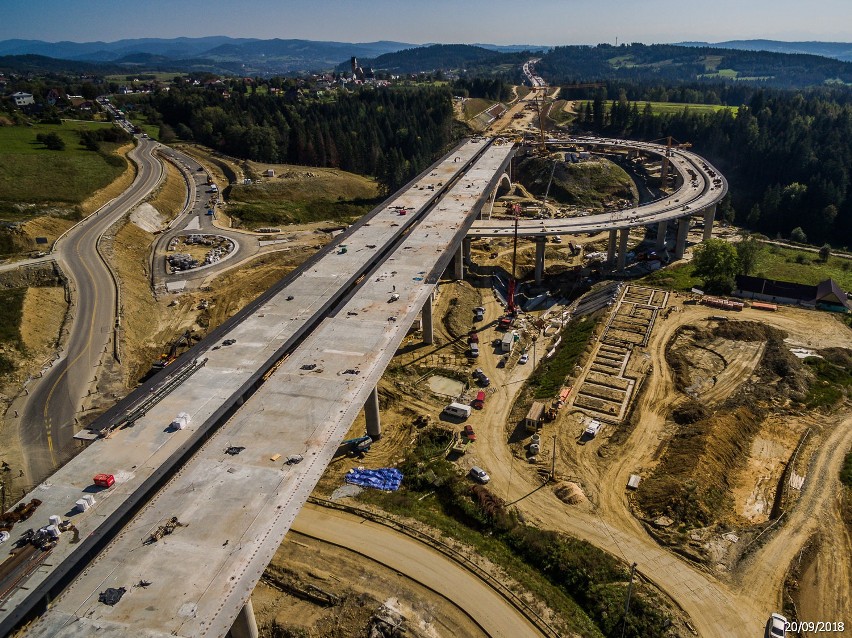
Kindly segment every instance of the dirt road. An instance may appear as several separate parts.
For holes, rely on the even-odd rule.
[[[682,306],[678,298],[671,299],[679,310],[657,324],[647,351],[653,369],[638,408],[640,417],[636,428],[591,488],[594,503],[568,507],[547,487],[541,489],[541,475],[526,462],[513,456],[507,443],[504,425],[520,385],[516,369],[500,380],[500,372],[494,371],[505,391],[494,394],[487,408],[488,416],[476,426],[479,437],[471,459],[489,471],[494,492],[509,502],[514,502],[527,519],[541,527],[574,534],[630,562],[637,561],[639,572],[670,596],[685,610],[701,636],[726,637],[759,635],[766,617],[779,608],[781,588],[786,567],[832,501],[834,492],[822,493],[818,487],[836,476],[836,471],[852,439],[852,429],[847,424],[837,428],[812,466],[811,486],[778,536],[749,563],[741,581],[729,586],[655,543],[629,509],[624,486],[630,473],[651,464],[664,432],[665,418],[672,405],[672,380],[665,358],[665,345],[680,325],[698,322],[719,311],[699,306]],[[764,321],[789,331],[791,342],[823,347],[842,345],[845,339],[835,318],[819,313],[786,309],[772,316],[748,309],[736,318]],[[552,453],[552,434],[556,434],[559,447],[576,445],[576,436],[570,416],[561,415],[557,424],[544,431],[541,458],[549,460]],[[574,468],[557,464],[557,474],[572,477],[579,469],[602,465],[593,455],[598,447],[592,445],[571,453],[580,460]],[[742,372],[751,371],[751,361],[743,361]],[[482,358],[478,364],[489,367]]]
[[[302,508],[291,528],[302,534],[351,549],[369,558],[408,576],[462,608],[488,636],[512,638],[541,635],[536,628],[491,588],[466,570],[436,551],[404,535],[385,527],[342,512],[330,511],[308,504]]]
[[[848,560],[848,531],[839,519],[837,502],[840,488],[838,473],[846,453],[852,446],[852,416],[847,416],[842,422],[838,423],[823,441],[811,463],[800,498],[783,522],[781,529],[770,537],[769,541],[751,556],[743,566],[739,589],[742,595],[764,602],[774,601],[776,610],[782,606],[779,584],[783,582],[787,569],[803,545],[815,531],[822,530],[832,537],[828,542],[837,546],[838,553],[817,582],[816,596],[821,602],[820,609],[825,615],[801,618],[804,620],[823,620],[852,622],[850,591],[852,584],[852,569]]]

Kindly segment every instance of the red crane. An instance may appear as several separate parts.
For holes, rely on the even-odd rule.
[[[518,225],[520,209],[520,204],[513,205],[514,221],[513,253],[512,260],[512,270],[507,289],[507,314],[499,320],[500,327],[507,329],[511,327],[517,314],[517,309],[514,298],[516,287],[516,264],[518,236]]]

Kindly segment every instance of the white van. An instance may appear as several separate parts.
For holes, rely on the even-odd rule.
[[[467,419],[470,415],[472,410],[471,406],[454,402],[444,407],[444,412],[449,415],[464,419]]]

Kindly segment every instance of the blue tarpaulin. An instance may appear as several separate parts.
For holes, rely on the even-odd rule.
[[[371,469],[354,469],[347,473],[344,480],[348,483],[371,488],[392,491],[399,489],[403,476],[401,472],[394,468]]]

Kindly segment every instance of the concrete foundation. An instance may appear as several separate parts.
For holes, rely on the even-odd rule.
[[[682,217],[678,219],[677,236],[674,255],[675,259],[682,259],[685,251],[690,222],[690,218],[688,217]]]
[[[545,252],[547,243],[546,238],[540,238],[536,240],[535,269],[535,284],[542,284],[545,262]]]
[[[232,627],[228,635],[231,638],[258,638],[259,634],[257,625],[253,610],[253,605],[250,598],[244,606],[236,618]]]
[[[364,407],[366,422],[366,432],[374,441],[381,439],[381,430],[380,413],[378,392],[375,386],[370,393]]]
[[[610,263],[614,262],[617,240],[617,229],[613,229],[609,231],[609,238],[607,256],[607,262]]]
[[[421,316],[422,326],[423,343],[427,345],[432,345],[434,341],[433,318],[433,297],[430,295],[423,307]]]
[[[657,233],[655,248],[657,252],[661,251],[665,248],[666,242],[666,235],[667,231],[668,223],[667,221],[658,222]]]
[[[629,235],[629,228],[623,228],[620,232],[620,239],[618,251],[617,264],[618,270],[623,270],[626,265],[627,250]]]
[[[704,210],[704,222],[703,241],[708,241],[712,236],[712,232],[716,209],[716,205],[714,203],[713,205]]]

